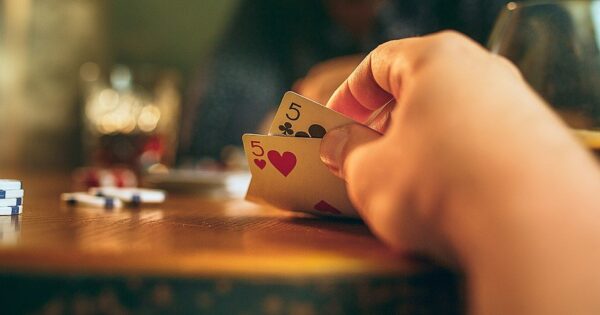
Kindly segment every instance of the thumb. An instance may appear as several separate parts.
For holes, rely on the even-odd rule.
[[[325,135],[321,144],[320,151],[320,156],[323,163],[335,174],[340,177],[344,178],[344,164],[348,156],[358,147],[378,139],[383,135],[363,125],[357,124],[350,124],[328,131]]]

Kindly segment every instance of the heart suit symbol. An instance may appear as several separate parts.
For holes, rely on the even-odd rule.
[[[266,164],[266,161],[263,159],[254,159],[254,161],[255,165],[261,169],[261,170],[265,168]]]
[[[270,150],[267,154],[268,159],[279,172],[286,177],[291,173],[295,166],[297,161],[296,156],[291,152],[286,151],[282,154],[274,150]]]
[[[341,214],[341,211],[331,205],[325,201],[324,200],[320,200],[314,207],[314,209],[320,212],[326,213],[337,214]]]

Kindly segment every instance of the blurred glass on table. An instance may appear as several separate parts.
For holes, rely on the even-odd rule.
[[[124,65],[115,65],[109,73],[104,75],[99,65],[88,61],[79,68],[84,98],[84,141],[85,155],[89,165],[105,167],[125,166],[137,171],[142,171],[160,165],[170,165],[175,157],[180,106],[179,75],[176,71],[160,69],[149,66],[141,67],[135,71]]]
[[[84,98],[83,125],[83,141],[87,163],[91,167],[79,168],[74,174],[74,182],[76,186],[85,188],[103,186],[132,187],[143,184],[179,192],[208,193],[227,197],[244,195],[249,179],[244,154],[234,147],[224,148],[224,164],[217,166],[209,164],[180,165],[175,169],[175,155],[177,148],[181,101],[179,82],[181,77],[177,71],[145,65],[134,69],[123,65],[116,65],[109,71],[103,71],[97,63],[87,62],[80,67],[80,76]],[[143,181],[138,180],[139,175],[143,177]]]
[[[600,1],[547,1],[543,2],[509,2],[500,15],[490,38],[489,45],[490,50],[509,59],[519,68],[525,79],[557,112],[575,131],[579,138],[600,157]]]

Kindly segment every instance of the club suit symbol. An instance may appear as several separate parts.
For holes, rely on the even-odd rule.
[[[286,122],[282,125],[279,125],[278,127],[281,132],[282,130],[282,134],[285,135],[292,135],[294,134],[294,130],[292,129],[292,125],[290,122]]]
[[[326,129],[320,125],[316,124],[314,124],[309,127],[308,132],[308,133],[301,131],[298,132],[294,135],[297,137],[323,138],[326,133]]]

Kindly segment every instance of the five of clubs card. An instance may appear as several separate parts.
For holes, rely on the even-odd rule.
[[[322,162],[319,155],[321,140],[327,131],[354,122],[351,119],[293,92],[287,92],[284,96],[267,135],[245,134],[242,138],[252,177],[246,198],[255,202],[268,204],[284,210],[306,212],[320,215],[335,216],[358,217],[356,211],[348,199],[344,181],[332,174]]]

